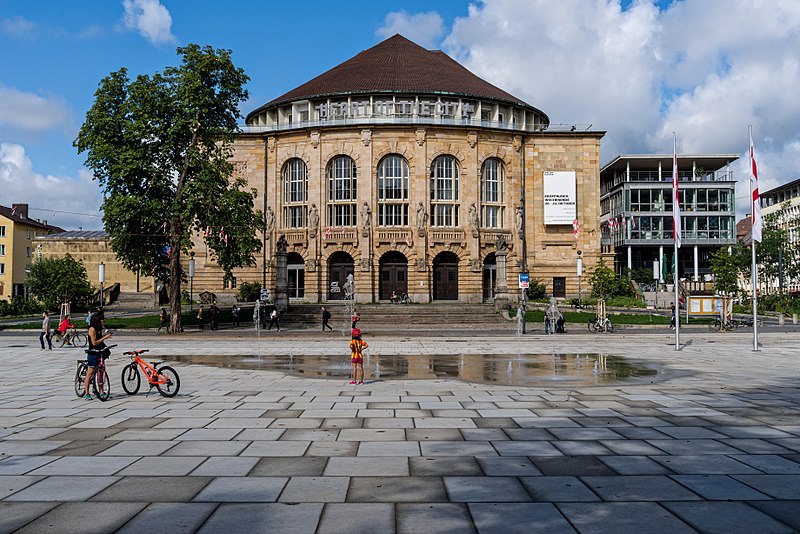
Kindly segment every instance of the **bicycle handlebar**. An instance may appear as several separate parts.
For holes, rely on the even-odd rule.
[[[138,350],[135,350],[122,353],[125,355],[136,356],[150,351],[147,349],[142,349]]]

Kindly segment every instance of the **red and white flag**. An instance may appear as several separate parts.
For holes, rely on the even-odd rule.
[[[577,218],[576,217],[573,221],[573,230],[574,236],[576,240],[579,238],[579,222]]]
[[[752,133],[751,131],[749,137],[750,144],[749,148],[750,152],[751,176],[750,174],[751,203],[752,215],[751,217],[752,225],[752,239],[756,242],[762,242],[762,218],[761,213],[757,166],[754,154],[754,148],[752,138]]]
[[[681,245],[681,220],[679,198],[677,147],[676,134],[673,132],[673,185],[673,231],[674,241],[679,249]]]

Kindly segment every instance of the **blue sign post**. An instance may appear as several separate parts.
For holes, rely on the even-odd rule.
[[[520,273],[519,276],[519,287],[522,289],[527,289],[529,286],[529,274],[527,273]]]

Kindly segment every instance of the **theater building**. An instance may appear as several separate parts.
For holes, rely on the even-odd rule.
[[[588,269],[600,256],[599,148],[603,133],[574,125],[552,125],[546,113],[480,78],[442,52],[427,50],[397,34],[250,112],[234,146],[234,172],[258,192],[258,207],[265,213],[264,248],[255,267],[237,270],[227,281],[201,243],[194,248],[197,269],[194,289],[231,293],[241,281],[259,281],[275,289],[278,247],[286,247],[289,300],[320,302],[341,299],[347,275],[353,274],[357,302],[386,301],[393,292],[407,292],[414,301],[492,302],[497,296],[513,302],[520,296],[518,275],[524,271],[546,283],[549,291],[559,297],[577,294],[576,256],[580,249]]]

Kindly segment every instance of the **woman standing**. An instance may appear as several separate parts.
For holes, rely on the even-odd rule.
[[[100,313],[95,313],[92,317],[91,324],[88,331],[88,338],[87,365],[88,367],[84,384],[84,400],[91,400],[93,399],[89,391],[89,386],[93,374],[104,349],[106,349],[105,340],[113,337],[111,332],[102,337],[103,321],[100,316]],[[104,386],[102,383],[98,385],[101,392]]]

